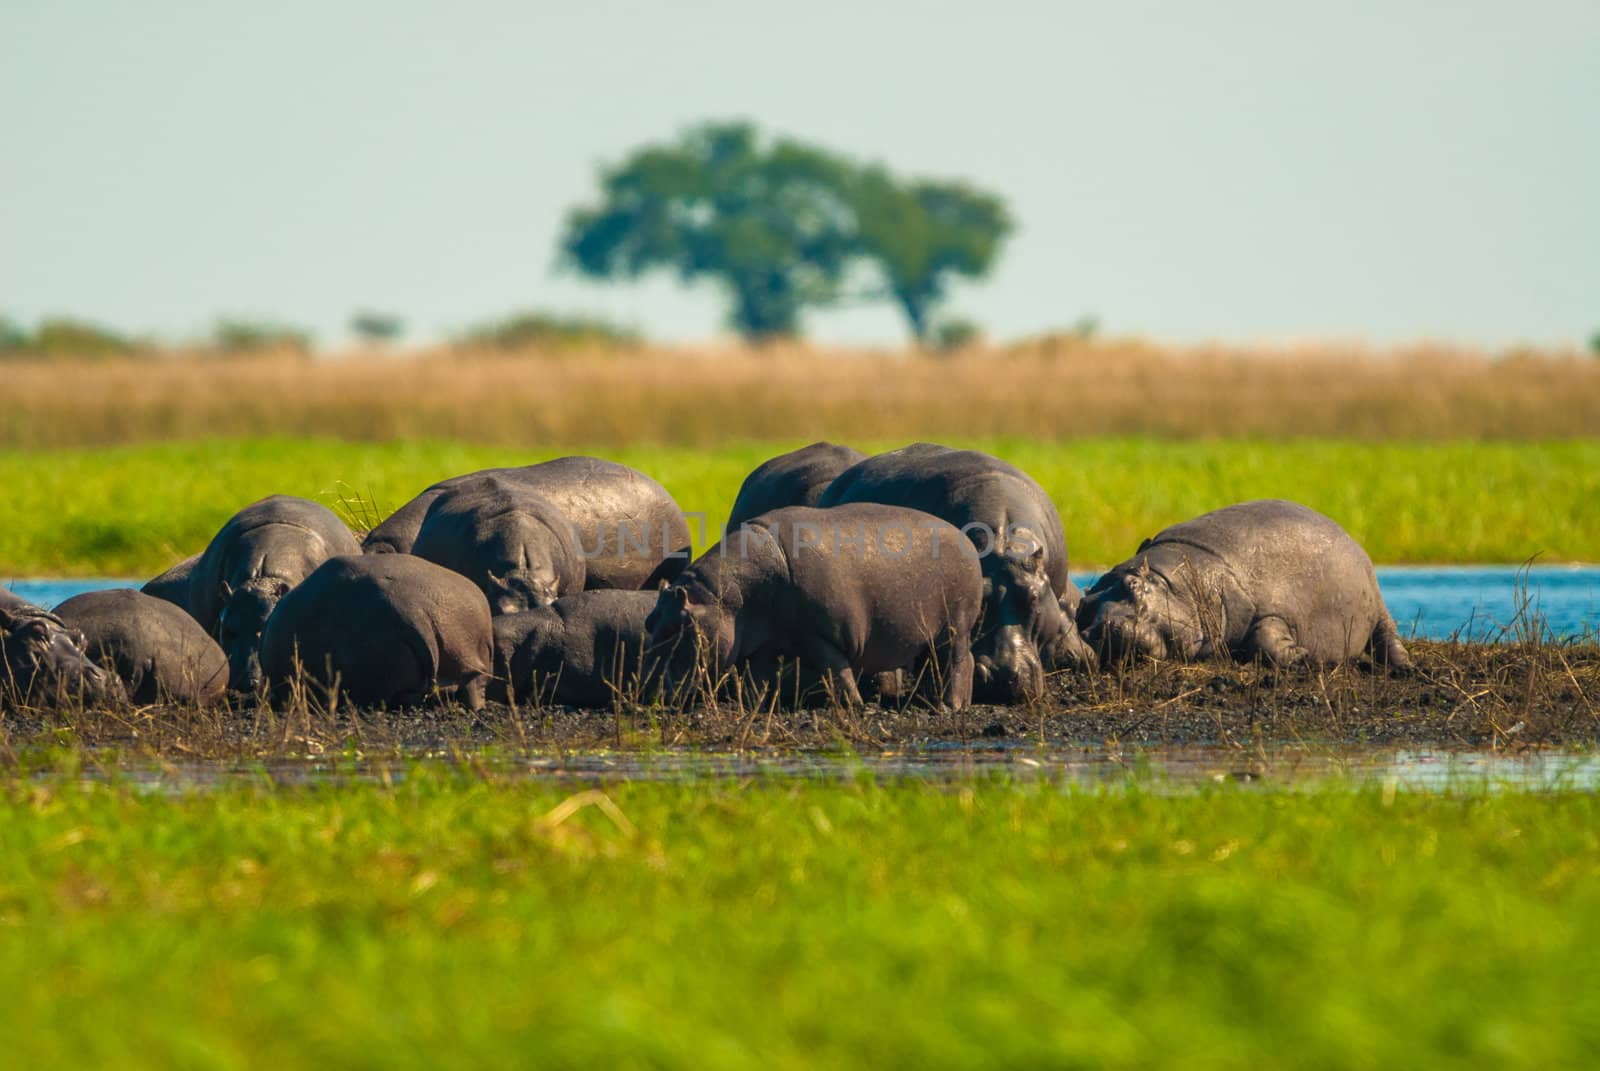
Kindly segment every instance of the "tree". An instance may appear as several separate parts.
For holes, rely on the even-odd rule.
[[[350,329],[357,337],[370,344],[385,344],[398,340],[404,334],[404,321],[397,315],[370,310],[360,310],[353,315],[350,322]]]
[[[1012,225],[1002,199],[962,183],[919,180],[902,183],[880,167],[864,169],[853,185],[852,205],[857,226],[857,251],[879,269],[888,292],[904,312],[915,340],[926,344],[933,339],[933,313],[946,296],[952,275],[980,278],[989,271]]]
[[[825,152],[787,140],[765,146],[747,123],[722,123],[692,128],[675,143],[639,149],[619,166],[601,172],[602,203],[571,212],[561,244],[565,261],[595,278],[632,278],[657,269],[673,270],[685,282],[709,277],[720,282],[731,296],[730,324],[751,340],[797,335],[803,308],[833,300],[852,251],[852,216],[845,195],[849,168]]]
[[[892,298],[905,313],[914,337],[925,344],[933,339],[933,319],[953,277],[979,278],[990,270],[1012,225],[1003,200],[959,181],[901,180],[887,170],[792,140],[764,144],[749,124],[723,123],[694,127],[672,144],[641,148],[617,167],[601,171],[601,203],[571,212],[561,244],[563,261],[598,279],[632,278],[657,269],[672,269],[684,280],[717,278],[731,293],[730,323],[753,340],[798,333],[802,310],[836,301],[853,268],[865,264],[881,278],[881,289],[868,290],[866,298]]]

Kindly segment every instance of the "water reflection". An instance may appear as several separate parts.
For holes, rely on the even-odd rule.
[[[986,746],[948,745],[847,755],[810,751],[722,753],[665,751],[653,753],[599,752],[538,756],[472,758],[471,770],[506,779],[581,785],[634,781],[677,782],[761,779],[953,783],[996,775],[1080,789],[1131,787],[1159,793],[1184,792],[1224,783],[1275,789],[1305,789],[1333,783],[1433,792],[1594,790],[1600,787],[1600,753],[1554,750],[1513,753],[1392,748],[1318,748],[1298,745],[1252,750],[1215,746],[1138,749],[1108,747],[1042,748],[1027,742],[1001,742]],[[334,785],[353,782],[400,782],[420,770],[457,771],[466,769],[454,755],[420,753],[392,759],[322,758],[237,765],[203,762],[124,766],[85,774],[86,780],[116,782],[159,793],[203,789],[231,781],[252,780],[281,785]]]

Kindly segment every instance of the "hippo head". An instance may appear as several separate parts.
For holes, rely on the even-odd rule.
[[[647,651],[660,668],[662,687],[669,696],[696,679],[697,671],[703,668],[718,676],[733,663],[735,630],[732,612],[717,599],[698,585],[686,584],[669,585],[662,582],[657,603],[645,620]]]
[[[33,608],[9,610],[0,606],[0,693],[30,705],[58,705],[69,696],[87,705],[120,703],[126,700],[126,692],[119,678],[91,661],[86,652],[84,635],[67,629],[57,616]]]
[[[251,580],[236,590],[225,587],[223,607],[218,619],[217,639],[229,660],[229,688],[235,692],[250,693],[255,692],[261,681],[259,654],[260,638],[267,621],[277,604],[290,589],[290,584],[279,578],[263,577]]]
[[[987,558],[983,588],[983,614],[973,649],[975,658],[975,698],[982,702],[1009,703],[1032,701],[1044,695],[1044,671],[1039,650],[1054,646],[1069,625],[1047,577],[1044,545],[1035,542]]]
[[[1130,661],[1138,658],[1192,660],[1206,653],[1205,633],[1193,599],[1174,589],[1171,581],[1142,558],[1105,574],[1084,597],[1079,607],[1077,623],[1086,641],[1107,661]]]

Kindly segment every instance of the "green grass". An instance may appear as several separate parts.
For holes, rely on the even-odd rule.
[[[982,440],[969,443],[1009,459],[1038,477],[1062,509],[1074,563],[1107,564],[1123,559],[1159,527],[1232,502],[1262,496],[1294,497],[1343,522],[1379,562],[1519,562],[1536,555],[1547,561],[1600,560],[1600,442],[1396,444],[1392,443],[1104,440],[1058,443]],[[434,479],[486,466],[523,463],[585,450],[578,445],[541,451],[422,442],[379,444],[286,440],[72,449],[0,450],[0,575],[150,575],[199,548],[235,509],[265,494],[284,491],[329,500],[341,491],[358,493],[392,509]],[[686,510],[705,512],[713,529],[725,517],[741,479],[757,462],[795,443],[755,443],[708,449],[633,447],[602,452],[659,478]]]
[[[1585,1067],[1600,1059],[1600,802],[1590,793],[1419,795],[1337,787],[1301,794],[1222,789],[1169,799],[1123,788],[1090,795],[997,780],[948,785],[779,782],[615,785],[616,818],[593,805],[562,813],[572,789],[414,770],[400,783],[288,789],[246,784],[176,796],[48,778],[8,782],[0,801],[0,1028],[9,1067],[833,1067],[938,1066],[1281,1067]]]

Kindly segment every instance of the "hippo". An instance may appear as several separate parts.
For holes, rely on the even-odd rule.
[[[490,611],[483,593],[467,578],[415,555],[363,555],[359,553],[328,559],[278,602],[261,637],[261,663],[274,703],[283,704],[301,678],[319,688],[332,707],[334,688],[356,706],[419,706],[431,698],[458,702],[474,712],[482,708],[493,665],[493,634]]]
[[[411,553],[432,501],[452,486],[492,475],[516,483],[545,497],[560,512],[549,521],[564,524],[586,561],[584,584],[587,588],[655,589],[661,580],[675,578],[689,563],[690,534],[683,513],[670,494],[658,482],[627,466],[594,457],[571,456],[523,467],[492,469],[447,479],[428,487],[367,534],[362,548],[368,553]]]
[[[189,611],[190,590],[192,573],[201,556],[200,554],[195,554],[179,562],[156,577],[145,583],[140,589],[143,593],[166,601]]]
[[[739,490],[724,530],[732,531],[759,514],[789,506],[816,506],[820,497],[829,484],[845,470],[866,459],[866,455],[851,447],[820,441],[763,462],[746,477]]]
[[[224,525],[200,556],[191,573],[188,611],[221,645],[230,662],[229,689],[240,692],[253,692],[261,680],[257,649],[262,628],[276,603],[329,557],[360,553],[360,546],[346,525],[328,509],[308,499],[276,494],[243,508]]]
[[[1143,542],[1135,556],[1108,571],[1085,593],[1077,620],[1084,637],[1110,660],[1144,657],[1185,661],[1210,658],[1225,652],[1239,660],[1290,666],[1302,663],[1332,664],[1350,660],[1365,650],[1376,664],[1402,674],[1413,665],[1381,596],[1372,563],[1362,548],[1334,521],[1302,505],[1284,500],[1260,500],[1227,507],[1167,528]]]
[[[432,499],[412,549],[412,554],[464,575],[482,590],[494,614],[508,614],[551,605],[558,597],[585,589],[586,562],[559,510],[542,495],[517,482],[492,474],[454,483]]]
[[[60,618],[5,589],[0,589],[0,710],[9,706],[49,708],[75,702],[85,706],[118,705],[126,701],[126,691],[116,676],[95,663],[86,653],[84,637],[68,628]]]
[[[547,607],[494,618],[495,680],[490,686],[489,699],[501,702],[532,700],[585,708],[610,708],[619,695],[644,695],[651,674],[644,659],[645,621],[656,604],[659,593],[647,591],[594,590],[566,595]]]
[[[187,611],[169,601],[131,589],[115,589],[80,594],[61,603],[54,612],[66,626],[86,636],[85,651],[93,661],[114,671],[125,687],[132,703],[145,705],[168,701],[203,707],[220,702],[228,687],[229,663],[221,648]]]
[[[1044,670],[1066,666],[1093,667],[1096,656],[1079,635],[1065,607],[1076,605],[1079,593],[1068,577],[1067,547],[1060,515],[1041,486],[1021,470],[989,454],[928,443],[919,443],[866,459],[842,473],[824,492],[818,504],[826,508],[850,502],[875,502],[923,510],[960,528],[979,552],[984,579],[984,610],[973,646],[976,663],[975,697],[984,702],[1010,703],[1038,699],[1044,692]]]
[[[873,503],[853,503],[832,508],[788,507],[756,516],[694,562],[676,582],[662,590],[646,622],[651,652],[664,659],[664,687],[678,695],[689,680],[720,679],[729,669],[800,664],[802,671],[818,675],[836,697],[855,707],[862,703],[858,681],[868,675],[931,668],[938,701],[951,710],[962,710],[971,701],[973,669],[970,638],[981,609],[982,579],[977,556],[957,528],[924,512]],[[781,686],[774,674],[770,684],[775,694]]]

